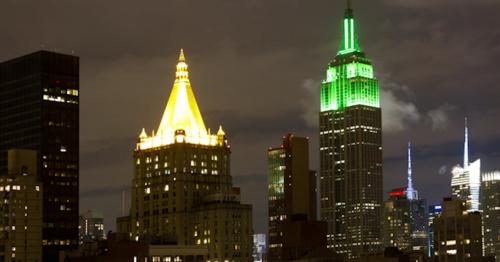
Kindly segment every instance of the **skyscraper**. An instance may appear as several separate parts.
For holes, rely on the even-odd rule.
[[[470,211],[479,211],[479,200],[481,181],[481,163],[480,159],[478,159],[472,163],[469,163],[468,138],[468,134],[467,117],[465,120],[465,126],[464,153],[463,168],[458,165],[452,169],[452,177],[451,181],[452,193],[453,198],[465,201],[467,205],[467,209]]]
[[[281,146],[268,149],[268,175],[269,241],[268,257],[270,261],[287,261],[301,258],[297,254],[307,254],[322,247],[326,249],[326,225],[322,222],[318,222],[316,218],[316,173],[309,170],[309,145],[308,138],[289,135],[284,136]],[[300,238],[294,238],[294,232],[301,232],[301,229],[314,235],[313,239],[307,239],[306,234],[300,234]],[[318,230],[323,227],[324,231]],[[302,250],[297,253],[297,249]]]
[[[413,186],[411,151],[411,143],[408,143],[408,160],[407,187],[393,190],[389,194],[389,199],[384,204],[384,212],[382,225],[383,231],[384,247],[396,247],[405,252],[412,251],[421,251],[427,255],[428,243],[427,218],[426,201],[423,199],[419,199],[418,192]]]
[[[500,171],[482,173],[481,195],[482,222],[483,224],[483,237],[484,255],[489,256],[495,256],[497,262],[500,262]]]
[[[157,132],[150,135],[143,129],[139,137],[134,154],[134,176],[132,184],[132,198],[130,218],[131,236],[138,241],[149,241],[154,244],[201,245],[208,247],[208,261],[249,261],[252,257],[252,206],[240,203],[240,189],[233,187],[230,171],[230,148],[221,126],[215,135],[206,129],[189,80],[188,67],[182,49],[178,61],[175,81]]]
[[[7,171],[7,150],[14,148],[23,149],[32,149],[38,151],[38,174],[43,184],[43,253],[44,261],[56,261],[59,250],[72,249],[78,246],[79,178],[79,58],[74,56],[61,54],[45,51],[40,51],[31,54],[0,63],[0,174],[5,175]]]
[[[439,262],[457,262],[480,261],[482,254],[481,219],[480,212],[471,212],[467,211],[467,206],[465,201],[459,200],[453,200],[448,198],[443,201],[443,211],[441,215],[434,220],[433,228],[434,234],[434,261]]]
[[[342,24],[342,35],[340,43],[340,48],[332,62],[328,66],[325,79],[322,83],[320,93],[320,143],[321,219],[328,223],[328,246],[338,254],[350,259],[355,258],[362,254],[380,251],[382,245],[380,223],[383,199],[382,156],[382,137],[379,86],[378,80],[374,76],[372,64],[360,47],[358,39],[356,23],[349,3]]]

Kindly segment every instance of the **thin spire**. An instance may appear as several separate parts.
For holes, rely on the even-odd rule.
[[[408,182],[407,189],[406,194],[407,192],[407,197],[409,200],[413,200],[415,195],[414,192],[413,184],[412,179],[412,169],[411,150],[411,142],[408,142],[408,178],[407,176]]]
[[[359,53],[361,50],[358,38],[356,25],[353,12],[351,0],[347,0],[347,4],[342,25],[342,37],[340,42],[340,46],[338,54],[345,54],[354,52],[358,51]]]
[[[467,117],[465,117],[465,126],[464,137],[465,135],[464,144],[464,160],[463,167],[466,168],[469,166],[469,161],[468,138],[468,126]]]
[[[183,49],[181,47],[179,58],[179,62],[185,62],[185,58]]]

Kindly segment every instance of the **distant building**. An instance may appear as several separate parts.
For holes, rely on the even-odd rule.
[[[481,214],[478,212],[471,212],[467,211],[467,206],[466,202],[459,200],[453,200],[448,198],[443,201],[443,210],[441,215],[434,219],[433,227],[434,233],[434,261],[439,262],[458,262],[479,261],[482,257],[482,243],[481,220]]]
[[[265,234],[254,234],[253,237],[253,261],[256,262],[263,262],[266,254],[267,252],[267,235]]]
[[[413,185],[411,151],[411,145],[409,142],[408,147],[408,160],[407,187],[395,189],[389,193],[389,199],[384,202],[384,208],[382,226],[383,238],[385,247],[396,247],[403,252],[416,251],[421,251],[427,254],[428,250],[427,208],[425,200],[418,197],[418,191],[414,189]]]
[[[383,211],[382,132],[381,124],[380,91],[379,83],[374,74],[372,62],[361,49],[358,37],[358,25],[349,2],[342,23],[340,47],[336,55],[328,65],[325,76],[320,88],[319,141],[320,148],[321,220],[328,222],[328,248],[349,260],[366,253],[378,252],[382,250],[383,241],[381,235],[380,219]]]
[[[88,211],[80,215],[80,223],[79,227],[80,237],[80,244],[91,241],[97,241],[105,239],[104,222],[104,218],[102,213],[92,211]]]
[[[443,205],[440,204],[436,205],[431,205],[429,206],[428,215],[428,254],[429,258],[434,256],[434,238],[433,227],[434,221],[442,212],[442,206]]]
[[[288,134],[283,137],[282,144],[278,147],[268,149],[268,171],[269,245],[268,257],[269,261],[289,261],[299,259],[305,256],[310,256],[322,248],[326,252],[326,223],[317,221],[317,215],[316,174],[309,170],[309,159],[308,138]],[[308,238],[309,233],[314,237]]]
[[[149,136],[143,128],[134,153],[134,175],[132,183],[132,200],[129,226],[132,239],[138,241],[148,241],[153,244],[199,245],[208,249],[207,261],[251,261],[253,242],[252,217],[252,206],[240,203],[240,189],[233,187],[230,171],[230,149],[225,133],[221,126],[216,134],[212,134],[210,129],[206,129],[189,80],[188,66],[181,50],[174,84],[158,129]],[[124,218],[120,227],[126,227],[127,222]]]
[[[194,245],[160,245],[152,244],[147,241],[134,241],[129,239],[127,234],[112,233],[108,235],[106,240],[98,242],[93,242],[92,250],[82,250],[66,252],[61,252],[58,262],[124,262],[126,261],[135,262],[207,262],[208,250],[206,246]]]
[[[14,149],[8,151],[8,168],[7,175],[0,176],[0,261],[14,262],[19,261],[42,262],[42,187],[37,175],[37,152],[33,150]]]
[[[454,199],[462,200],[466,202],[468,211],[480,211],[479,200],[481,181],[481,163],[480,158],[472,163],[469,163],[468,140],[468,132],[467,119],[465,119],[465,130],[464,153],[464,158],[463,167],[457,166],[452,169],[452,177],[451,181],[452,195]]]
[[[46,51],[39,51],[24,56],[0,63],[0,174],[4,175],[7,171],[7,150],[14,148],[32,149],[38,151],[38,175],[44,185],[43,200],[43,261],[56,261],[59,250],[74,249],[78,248],[79,200],[79,58],[75,56],[62,54]]]
[[[396,247],[386,247],[383,252],[374,253],[370,254],[365,254],[352,261],[359,262],[425,262],[428,260],[426,254],[422,251],[408,251],[404,252],[400,250]]]
[[[483,173],[482,177],[481,192],[481,206],[482,212],[483,234],[484,255],[489,256],[495,256],[496,262],[500,262],[500,171],[495,171],[493,172]]]

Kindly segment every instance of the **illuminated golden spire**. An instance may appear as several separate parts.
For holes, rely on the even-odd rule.
[[[158,129],[155,135],[154,132],[151,137],[147,137],[145,131],[141,132],[138,148],[143,149],[176,143],[187,143],[209,145],[216,145],[220,144],[215,136],[208,133],[204,123],[200,112],[189,80],[188,67],[183,50],[181,49],[178,62],[176,68],[176,78]]]
[[[193,92],[191,86],[188,76],[188,66],[185,60],[183,50],[181,49],[179,60],[177,65],[176,78],[165,110],[159,127],[157,133],[159,135],[173,135],[176,130],[184,130],[187,136],[195,136],[208,134],[207,132]]]

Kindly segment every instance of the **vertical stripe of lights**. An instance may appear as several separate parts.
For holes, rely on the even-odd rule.
[[[354,42],[354,21],[351,17],[350,22],[350,39],[351,37],[350,45],[350,49],[355,49]]]
[[[344,40],[345,50],[348,50],[349,48],[349,21],[348,19],[344,19],[344,38],[345,38]]]

